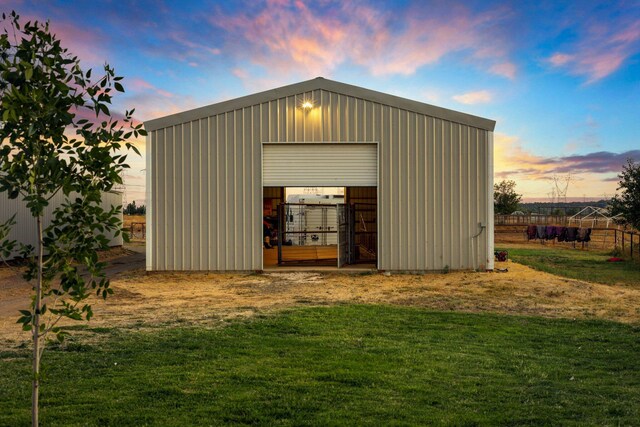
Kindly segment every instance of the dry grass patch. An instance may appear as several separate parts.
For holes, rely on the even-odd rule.
[[[347,275],[332,273],[289,272],[261,274],[147,273],[141,270],[124,274],[111,281],[116,294],[105,301],[94,301],[95,318],[91,322],[92,327],[116,326],[141,328],[158,326],[176,322],[184,324],[215,325],[229,318],[250,316],[257,312],[264,312],[297,306],[313,306],[352,303],[385,304],[422,307],[442,311],[481,312],[530,315],[554,318],[596,318],[628,323],[640,323],[640,288],[598,284],[561,277],[538,271],[514,262],[499,264],[509,269],[506,273],[453,272],[448,274],[396,275],[387,276],[380,274]],[[0,334],[6,341],[15,343],[28,337],[15,326],[16,313],[3,311],[0,303]],[[5,294],[29,293],[23,288],[9,288],[1,287],[0,302]]]

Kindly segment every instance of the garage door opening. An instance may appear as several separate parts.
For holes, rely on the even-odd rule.
[[[347,267],[376,268],[377,256],[377,238],[376,187],[263,187],[263,268],[268,269],[280,267]]]
[[[263,143],[262,175],[263,183],[263,269],[279,266],[339,267],[361,265],[377,268],[377,203],[378,143]]]

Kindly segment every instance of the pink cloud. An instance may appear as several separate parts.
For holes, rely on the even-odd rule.
[[[147,81],[141,78],[126,79],[126,88],[132,91],[137,92],[150,91],[155,93],[163,97],[168,98],[173,98],[174,94],[168,91],[159,88],[153,85]]]
[[[515,79],[517,69],[516,65],[510,62],[503,62],[494,65],[490,67],[489,71],[494,74],[502,76],[512,80]]]
[[[498,9],[487,12],[476,13],[463,6],[422,8],[414,7],[408,10],[391,12],[362,2],[322,2],[315,4],[299,1],[278,0],[269,2],[257,12],[243,12],[233,15],[216,14],[210,20],[214,26],[224,29],[227,36],[226,44],[229,52],[280,75],[298,74],[307,77],[322,75],[329,76],[341,65],[350,63],[364,67],[373,75],[412,75],[421,67],[439,62],[448,54],[461,53],[478,66],[496,74],[511,78],[515,77],[515,66],[507,60],[508,47],[497,37],[498,29],[494,24],[508,15],[507,9]]]
[[[237,67],[239,68],[236,68],[232,69],[232,74],[238,78],[242,80],[245,80],[249,78],[250,76],[249,72],[247,70]]]
[[[549,60],[550,63],[555,66],[561,66],[565,65],[570,62],[573,61],[573,57],[574,56],[561,53],[556,53],[550,57]]]
[[[591,22],[586,24],[584,32],[578,42],[564,50],[556,52],[546,60],[554,68],[565,68],[572,74],[587,77],[587,84],[595,82],[610,75],[618,70],[628,58],[640,50],[640,21],[632,19],[612,20],[607,24],[599,21],[595,23]]]
[[[86,30],[68,22],[51,22],[51,26],[53,33],[59,37],[64,47],[68,48],[71,53],[78,56],[82,62],[92,67],[102,66],[108,57],[107,49],[104,45],[104,39],[98,32]]]
[[[138,91],[132,91],[126,98],[126,102],[127,106],[135,106],[135,117],[144,120],[149,120],[192,109],[201,106],[193,97],[188,95],[174,96],[168,96],[164,91],[152,90],[140,90]]]
[[[492,93],[487,90],[482,90],[476,91],[453,96],[452,98],[459,103],[471,105],[471,104],[488,103],[492,101],[493,97]]]
[[[218,48],[214,47],[194,41],[193,35],[187,34],[181,31],[173,30],[165,34],[168,39],[182,46],[186,50],[189,55],[203,56],[203,54],[214,55],[219,55],[222,51]]]

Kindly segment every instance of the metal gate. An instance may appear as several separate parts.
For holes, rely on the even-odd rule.
[[[337,204],[337,211],[338,243],[338,267],[355,263],[356,254],[355,245],[355,210],[354,205],[344,204]]]
[[[337,261],[338,244],[337,209],[335,204],[284,203],[279,205],[278,212],[277,240],[278,244],[278,265],[314,265],[335,266]]]
[[[335,207],[337,208],[338,246],[338,252],[337,256],[338,260],[338,269],[348,263],[348,253],[349,249],[348,240],[348,207],[344,204],[339,204]]]
[[[278,258],[278,265],[312,264],[317,265],[336,265],[340,267],[356,262],[355,209],[353,205],[340,204],[334,205],[295,203],[283,203],[278,206],[277,236]]]

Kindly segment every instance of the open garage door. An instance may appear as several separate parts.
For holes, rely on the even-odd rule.
[[[314,187],[377,186],[377,144],[363,143],[264,143],[263,148],[263,185],[277,187]]]

